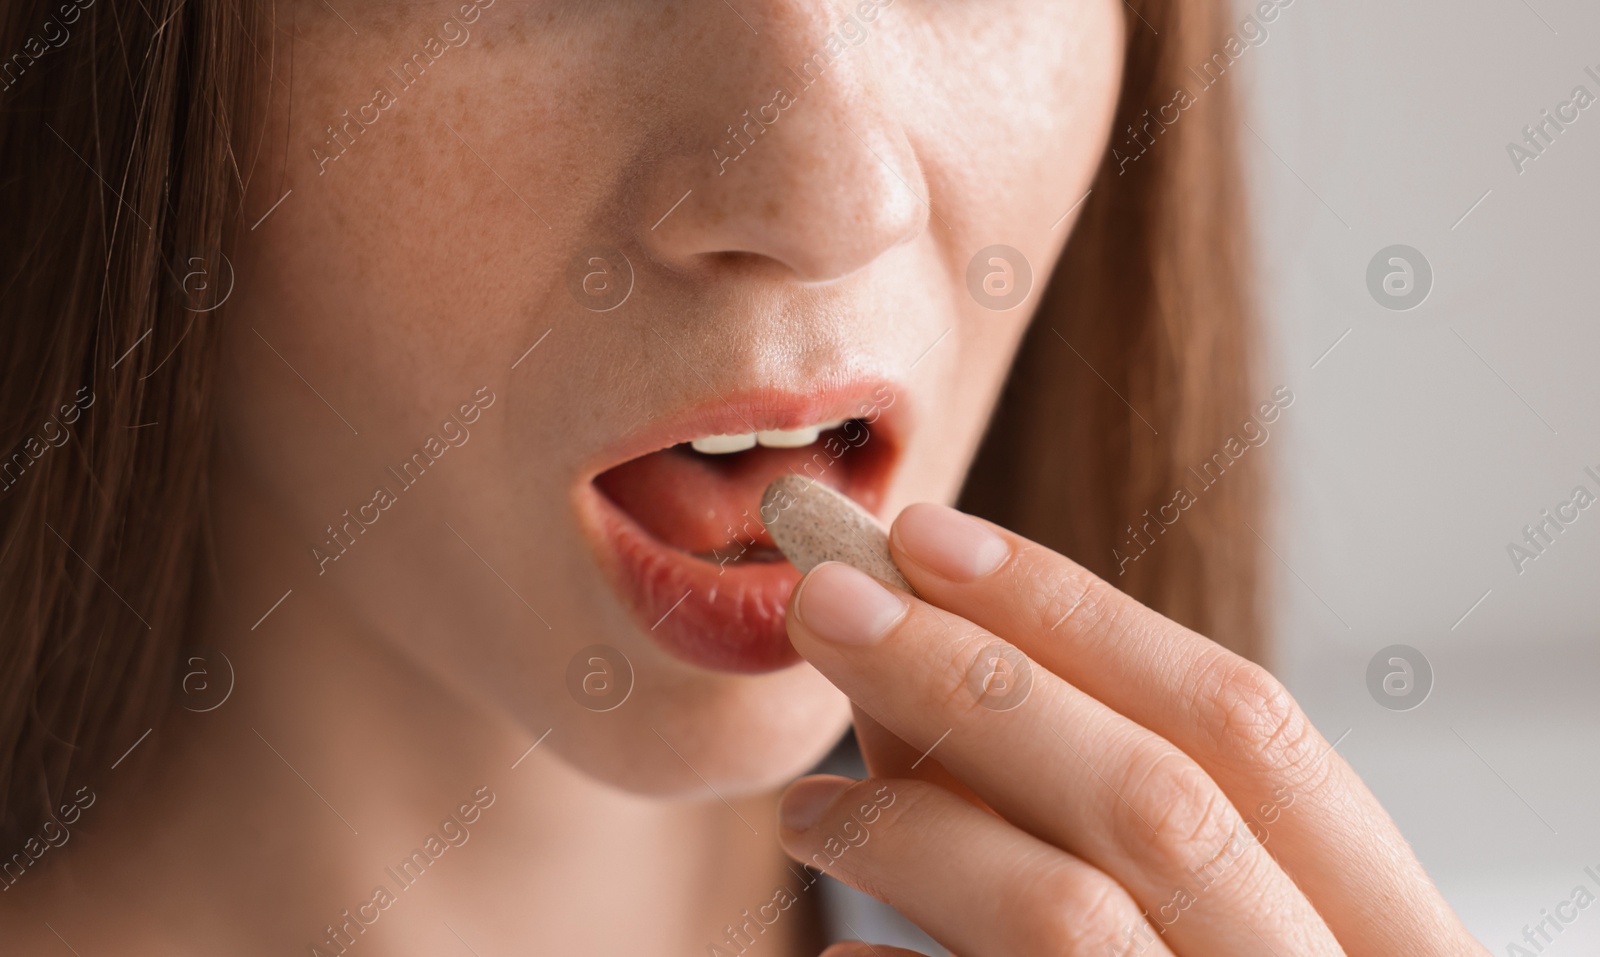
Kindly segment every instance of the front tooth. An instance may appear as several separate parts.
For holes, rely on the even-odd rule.
[[[757,434],[753,433],[742,434],[707,436],[693,440],[691,446],[695,451],[705,454],[726,454],[744,451],[754,447],[757,443]]]
[[[814,443],[820,435],[821,427],[814,426],[792,430],[777,430],[761,431],[756,434],[756,441],[764,447],[775,448],[800,448]]]

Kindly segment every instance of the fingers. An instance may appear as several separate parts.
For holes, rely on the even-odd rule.
[[[1175,745],[1204,768],[1318,908],[1337,937],[1353,953],[1447,953],[1468,937],[1376,800],[1272,675],[1198,634],[1154,613],[1065,557],[991,524],[938,505],[920,504],[906,508],[893,525],[890,544],[895,561],[922,597],[1011,641],[1042,666]],[[1408,920],[1392,919],[1396,901],[1403,901]]]
[[[944,788],[977,806],[988,808],[968,787],[934,758],[922,756],[915,748],[896,736],[860,707],[852,704],[854,729],[869,776],[877,778],[912,778],[929,782]]]
[[[857,783],[845,778],[818,776],[797,781],[784,796],[782,840],[790,855],[892,905],[946,947],[967,957],[1048,955],[1058,957],[1137,953],[1149,957],[1170,957],[1170,952],[1129,895],[1109,876],[938,787],[921,781],[868,779]]]
[[[1333,954],[1339,950],[1314,910],[1248,831],[1238,813],[1202,770],[1168,743],[1040,668],[1033,668],[1031,689],[1024,698],[1009,684],[996,702],[989,679],[992,660],[1014,660],[1021,676],[1031,667],[1011,648],[966,620],[903,593],[892,592],[856,569],[830,562],[813,569],[796,589],[787,619],[794,648],[891,732],[939,761],[1009,822],[1111,875],[1151,916],[1162,912],[1174,951],[1211,952],[1225,940],[1232,955]]]

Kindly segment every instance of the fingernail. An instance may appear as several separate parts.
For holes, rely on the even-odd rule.
[[[853,783],[850,779],[834,777],[806,778],[796,782],[783,795],[779,810],[780,821],[785,828],[797,831],[805,831],[815,824],[825,810],[843,790]]]
[[[801,583],[801,593],[796,606],[801,623],[818,637],[826,641],[848,645],[871,645],[907,612],[907,604],[868,575],[851,566],[836,562],[828,562],[816,567]]]
[[[934,504],[913,504],[901,512],[893,525],[892,536],[905,554],[937,575],[954,582],[969,582],[995,571],[1010,554],[1010,545],[986,524],[954,509]]]

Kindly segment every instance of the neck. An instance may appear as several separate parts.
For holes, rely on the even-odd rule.
[[[775,796],[669,802],[623,793],[573,771],[533,732],[461,697],[340,611],[328,589],[299,589],[253,631],[237,624],[246,613],[215,596],[204,605],[200,624],[205,670],[185,691],[211,680],[209,707],[234,673],[232,694],[213,711],[175,711],[113,774],[94,826],[53,875],[28,891],[40,913],[80,951],[142,953],[129,928],[184,928],[184,938],[147,939],[151,952],[433,955],[448,947],[479,953],[705,953],[723,940],[779,888],[799,884],[775,842]],[[812,945],[810,922],[798,907],[787,922],[766,928],[749,953],[781,955]],[[267,593],[250,582],[229,581],[232,594]]]

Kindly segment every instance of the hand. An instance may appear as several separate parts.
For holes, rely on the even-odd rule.
[[[1053,957],[1293,957],[1487,954],[1445,904],[1383,808],[1267,671],[1149,610],[1054,551],[940,505],[914,505],[901,514],[891,530],[891,554],[921,599],[882,585],[851,567],[831,562],[811,570],[790,599],[787,630],[796,649],[854,701],[871,778],[863,783],[825,775],[800,780],[784,794],[782,838],[789,854],[889,903],[950,949],[967,957],[1046,955]],[[843,944],[828,955],[857,953]]]

